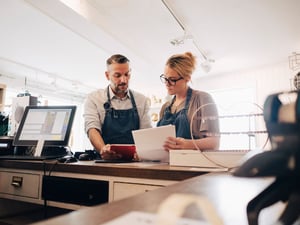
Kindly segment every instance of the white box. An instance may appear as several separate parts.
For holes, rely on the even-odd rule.
[[[241,165],[245,156],[249,151],[208,151],[188,150],[170,150],[170,165],[175,166],[201,167],[210,168],[233,168]]]

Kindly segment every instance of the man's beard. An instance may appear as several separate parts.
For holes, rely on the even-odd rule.
[[[116,94],[122,94],[126,93],[128,88],[128,85],[126,83],[122,83],[118,85],[114,84],[113,85],[114,88],[112,89],[114,90]],[[126,89],[122,89],[118,87],[122,87],[125,86],[127,87]]]

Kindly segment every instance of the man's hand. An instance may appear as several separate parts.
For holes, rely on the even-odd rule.
[[[122,155],[110,150],[110,144],[108,144],[104,146],[101,150],[100,154],[102,159],[106,160],[115,159],[121,159],[122,157]]]

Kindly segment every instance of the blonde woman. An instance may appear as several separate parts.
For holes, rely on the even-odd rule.
[[[166,87],[168,94],[174,97],[163,105],[160,111],[160,119],[157,124],[157,126],[167,125],[171,124],[175,125],[176,131],[176,138],[170,137],[167,139],[164,145],[165,150],[176,149],[199,149],[203,150],[208,149],[218,149],[219,145],[219,139],[218,135],[213,135],[219,133],[218,111],[213,99],[209,93],[202,91],[192,89],[188,84],[195,69],[196,65],[196,58],[191,52],[185,52],[187,53],[170,56],[165,65],[164,74],[161,75],[160,78]],[[189,125],[192,124],[192,132]],[[191,122],[192,117],[193,119],[192,123]]]

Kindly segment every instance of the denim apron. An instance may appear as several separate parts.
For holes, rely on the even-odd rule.
[[[129,90],[130,97],[132,105],[132,109],[121,110],[117,110],[112,107],[110,98],[109,87],[107,89],[107,96],[108,100],[104,104],[105,113],[105,117],[104,122],[102,126],[102,137],[106,145],[107,144],[134,144],[133,136],[131,131],[134,130],[139,129],[139,117],[135,101],[132,92]]]
[[[171,108],[174,103],[175,99],[175,96],[172,100],[171,105],[166,108],[162,118],[157,124],[157,126],[171,125],[169,124],[175,125],[176,131],[176,137],[181,137],[187,139],[191,139],[190,125],[187,114],[190,100],[191,98],[192,93],[192,89],[190,87],[187,92],[187,96],[184,108],[178,112],[173,114],[172,112],[171,114]]]

